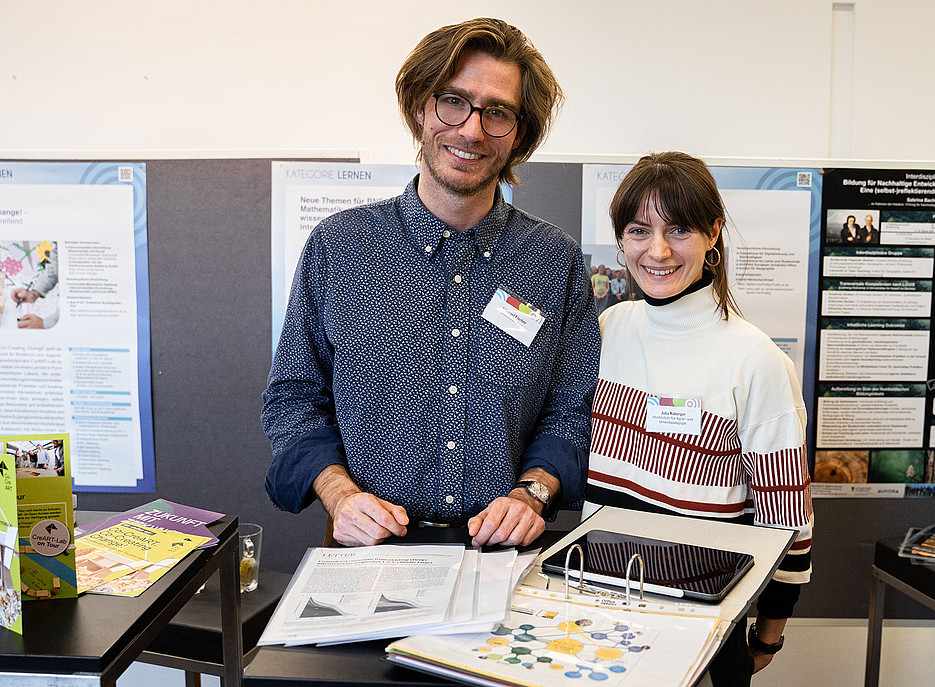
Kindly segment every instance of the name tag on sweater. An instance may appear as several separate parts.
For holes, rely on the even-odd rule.
[[[667,397],[649,395],[646,402],[646,416],[645,427],[648,432],[680,434],[696,436],[701,434],[701,397]]]
[[[496,291],[482,313],[482,317],[515,339],[529,347],[543,323],[544,317],[541,311],[522,300],[501,286]]]

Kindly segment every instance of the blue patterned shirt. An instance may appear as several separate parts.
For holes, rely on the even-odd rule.
[[[578,245],[564,232],[505,203],[498,190],[492,211],[473,228],[457,233],[428,211],[417,195],[417,176],[400,197],[339,213],[322,221],[310,235],[297,267],[282,333],[265,390],[262,418],[274,455],[266,480],[267,493],[276,506],[296,513],[316,499],[311,484],[327,465],[344,464],[359,488],[405,508],[411,519],[450,521],[473,516],[497,497],[506,495],[517,477],[528,468],[539,467],[560,479],[564,505],[580,503],[586,481],[590,433],[590,408],[597,379],[600,337],[588,272]],[[480,316],[500,286],[541,310],[545,321],[528,348]]]

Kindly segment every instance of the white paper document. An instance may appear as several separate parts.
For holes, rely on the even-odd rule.
[[[308,551],[258,644],[305,644],[344,639],[367,639],[382,635],[384,631],[443,622],[447,617],[464,550],[463,546],[387,546],[352,548],[313,548]]]
[[[414,636],[396,642],[388,647],[389,659],[407,666],[470,684],[491,685],[517,684],[557,687],[578,679],[630,687],[668,685],[690,685],[697,679],[730,624],[718,618],[716,609],[683,616],[672,604],[641,604],[632,610],[621,600],[574,595],[566,602],[563,595],[521,586],[514,597],[510,616],[491,632],[449,636]]]
[[[311,548],[306,554],[258,644],[321,645],[397,637],[418,633],[436,634],[489,631],[505,619],[516,583],[534,559],[534,553],[519,555],[512,549],[486,553],[456,545],[383,545],[363,548]]]

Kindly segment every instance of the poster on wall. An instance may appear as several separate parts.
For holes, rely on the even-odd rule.
[[[388,199],[400,195],[420,169],[414,165],[378,165],[351,163],[274,161],[272,165],[271,254],[272,294],[272,339],[274,352],[278,343],[295,269],[309,235],[321,220],[335,213],[358,206]],[[501,191],[506,202],[512,201],[512,190],[505,184],[501,184]],[[362,260],[361,269],[367,268]]]
[[[814,331],[806,324],[813,320],[816,307],[817,263],[822,178],[816,169],[800,168],[744,167],[712,166],[711,170],[723,199],[729,216],[726,238],[726,259],[731,290],[745,318],[763,330],[793,360],[807,400],[812,396]],[[582,200],[582,249],[589,258],[592,273],[607,273],[611,281],[604,297],[597,296],[599,310],[622,300],[640,298],[641,294],[626,291],[625,282],[626,271],[616,260],[618,248],[609,214],[610,203],[618,186],[632,166],[619,164],[584,164],[583,169]]]
[[[288,162],[273,161],[272,166],[271,250],[272,284],[272,339],[274,352],[278,343],[295,269],[305,244],[314,227],[324,218],[346,209],[387,199],[400,194],[419,170],[413,165],[370,165],[354,163]]]
[[[935,261],[935,171],[852,169],[828,169],[824,174],[820,276],[819,348],[816,375],[815,469],[812,496],[847,497],[935,497],[935,426],[932,400],[935,395],[935,361],[931,354],[932,290]]]
[[[74,489],[78,491],[155,491],[152,426],[145,164],[137,163],[76,163],[0,162],[0,430],[6,435],[70,434]]]

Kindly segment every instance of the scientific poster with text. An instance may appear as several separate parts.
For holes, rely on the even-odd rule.
[[[274,161],[272,165],[271,254],[272,296],[272,339],[274,352],[278,343],[295,269],[309,235],[322,219],[347,209],[392,198],[402,193],[408,184],[420,171],[417,165],[378,165],[351,163],[307,162],[286,162]],[[501,192],[508,203],[512,201],[512,190],[507,184],[500,184]],[[361,270],[368,268],[362,259]]]
[[[828,169],[824,175],[820,277],[819,347],[816,375],[815,469],[812,496],[847,497],[935,497],[935,423],[932,418],[935,375],[931,336],[933,268],[935,264],[935,171],[906,170]]]
[[[145,165],[138,163],[83,163],[0,162],[0,435],[67,434],[71,437],[72,475],[76,491],[155,491],[152,430]]]
[[[305,244],[314,227],[323,219],[344,210],[394,197],[402,193],[408,183],[419,172],[415,165],[370,165],[354,163],[288,162],[273,161],[272,166],[271,255],[272,265],[272,337],[274,351],[278,343],[295,269]]]
[[[806,399],[811,398],[814,354],[814,330],[806,325],[814,319],[810,314],[817,306],[814,296],[817,273],[817,257],[820,222],[821,177],[817,169],[713,166],[711,170],[723,199],[729,218],[726,234],[726,259],[731,290],[746,319],[764,331],[794,362]],[[590,261],[592,271],[604,269],[612,280],[609,295],[604,298],[603,308],[622,300],[642,298],[642,294],[613,288],[615,279],[625,280],[626,268],[617,262],[617,246],[609,213],[612,196],[632,165],[608,164],[584,164],[583,169],[582,200],[582,249]]]

